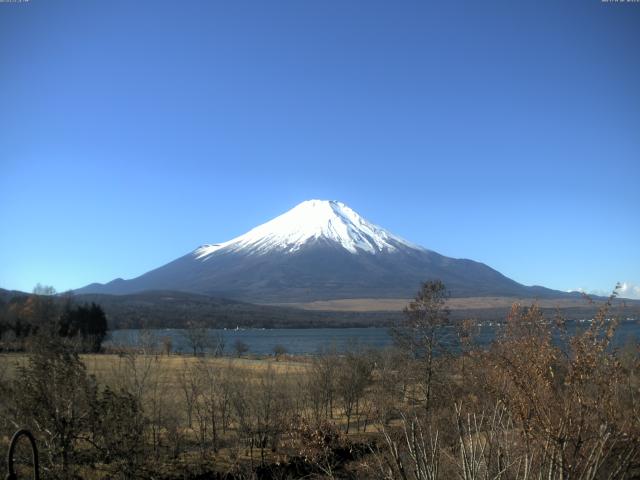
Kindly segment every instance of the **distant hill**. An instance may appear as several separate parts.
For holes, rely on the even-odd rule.
[[[97,303],[104,309],[110,329],[145,328],[184,328],[193,324],[202,325],[212,328],[234,328],[238,326],[258,328],[278,328],[349,327],[390,324],[398,316],[399,312],[311,312],[296,308],[275,306],[256,305],[210,296],[173,291],[149,291],[128,295],[89,294],[72,295],[74,303]],[[24,299],[32,294],[23,292],[0,289],[0,306]],[[66,295],[56,296],[61,302],[65,300]]]
[[[257,305],[204,295],[170,291],[150,291],[131,295],[85,294],[75,295],[74,300],[79,303],[94,302],[102,306],[106,314],[110,329],[141,328],[184,328],[194,324],[215,328],[251,327],[256,328],[304,328],[339,327],[390,326],[402,316],[402,308],[406,303],[401,298],[383,302],[375,299],[358,299],[330,302],[321,302],[288,306]],[[450,304],[452,320],[471,318],[482,320],[504,320],[514,299],[505,297],[453,299]],[[564,299],[559,301],[547,300],[539,302],[544,312],[553,317],[558,311],[568,319],[590,318],[598,308],[583,300]],[[616,307],[612,313],[640,318],[640,301],[628,301],[616,300]],[[27,297],[27,293],[0,289],[0,307],[13,299]],[[523,305],[531,304],[532,299],[521,299]]]
[[[389,324],[401,314],[397,312],[346,312],[318,311],[312,312],[300,309],[287,307],[258,305],[203,295],[171,291],[150,291],[129,295],[84,294],[74,295],[77,302],[94,302],[100,304],[107,314],[109,324],[111,329],[134,328],[180,328],[196,323],[212,328],[234,328],[238,326],[258,328],[279,328],[348,327]]]
[[[21,291],[13,290],[8,290],[0,288],[0,302],[4,302],[5,303],[9,301],[14,298],[24,296],[28,296],[29,294]]]

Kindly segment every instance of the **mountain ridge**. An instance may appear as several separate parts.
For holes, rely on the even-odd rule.
[[[204,245],[171,262],[129,280],[119,278],[105,284],[91,284],[75,291],[81,293],[128,294],[149,290],[174,290],[230,298],[254,303],[310,301],[365,297],[392,298],[413,296],[422,281],[433,279],[442,280],[454,297],[493,296],[555,298],[575,295],[536,286],[524,286],[486,265],[473,260],[451,258],[412,243],[365,219],[340,201],[309,200],[299,204],[285,213],[226,242]]]

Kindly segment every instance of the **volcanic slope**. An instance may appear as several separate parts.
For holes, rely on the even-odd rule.
[[[454,297],[500,296],[534,298],[552,298],[567,297],[566,293],[535,286],[529,287],[518,283],[486,265],[472,260],[450,258],[405,240],[368,221],[346,205],[338,201],[309,200],[240,236],[223,243],[204,245],[169,263],[130,280],[117,279],[105,284],[91,284],[75,292],[84,293],[128,294],[151,290],[170,290],[196,293],[260,303],[293,302],[356,298],[411,298],[424,280],[441,279]]]

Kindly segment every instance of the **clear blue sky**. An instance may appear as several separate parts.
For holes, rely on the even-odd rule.
[[[26,3],[0,3],[0,287],[30,291],[38,281],[63,290],[118,277],[131,278],[184,254],[203,243],[228,240],[310,198],[342,200],[371,221],[442,254],[482,261],[520,282],[562,289],[610,290],[618,280],[640,286],[640,3],[603,3],[599,0],[463,1],[230,1],[32,0]]]

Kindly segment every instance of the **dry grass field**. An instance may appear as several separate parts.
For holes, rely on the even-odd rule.
[[[160,382],[160,387],[165,397],[179,399],[182,395],[180,377],[185,372],[204,365],[207,369],[232,371],[236,377],[247,378],[257,378],[269,371],[280,377],[293,381],[304,377],[311,367],[309,359],[292,360],[287,358],[279,359],[272,357],[259,358],[255,357],[197,357],[190,355],[138,354],[134,355],[110,354],[81,354],[80,357],[89,375],[94,375],[99,385],[110,385],[123,383],[123,379],[130,379],[138,373],[152,375]],[[14,381],[19,367],[27,365],[29,356],[23,353],[0,353],[0,373],[5,380]]]
[[[466,298],[451,298],[446,301],[447,307],[452,310],[508,309],[515,303],[526,305],[534,303],[544,309],[552,309],[581,308],[586,311],[594,309],[584,298],[546,299],[541,299],[506,297],[468,297]],[[377,298],[354,298],[348,299],[318,301],[303,303],[281,303],[272,305],[285,306],[316,311],[370,312],[383,311],[395,312],[402,311],[412,299],[398,298],[381,299]]]

